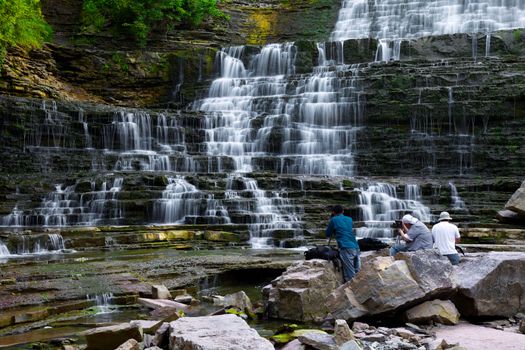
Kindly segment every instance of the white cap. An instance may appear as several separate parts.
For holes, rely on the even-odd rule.
[[[419,220],[413,216],[409,214],[407,214],[402,217],[402,222],[406,224],[410,224],[412,225],[414,224]]]

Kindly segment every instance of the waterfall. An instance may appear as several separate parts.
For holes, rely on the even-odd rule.
[[[114,297],[112,293],[102,293],[104,294],[89,296],[91,295],[86,295],[87,300],[92,301],[94,301],[95,304],[96,314],[102,314],[109,313],[114,311],[114,308],[112,300]]]
[[[5,244],[1,241],[0,242],[0,258],[10,256],[10,254],[9,250]]]
[[[371,38],[392,40],[417,38],[427,36],[460,33],[488,33],[499,30],[525,27],[525,2],[521,0],[481,0],[477,1],[449,0],[402,1],[398,0],[344,0],[340,10],[338,20],[331,35],[331,40],[336,41],[361,38]]]
[[[179,125],[175,116],[168,116],[162,113],[155,116],[145,112],[136,112],[123,111],[115,114],[112,123],[104,126],[103,133],[103,143],[107,154],[116,154],[118,158],[113,170],[122,171],[138,170],[143,171],[192,171],[196,168],[191,157],[187,156],[181,164],[172,164],[170,157],[179,154],[186,154],[186,149],[184,135],[184,128]]]
[[[288,199],[283,197],[279,192],[259,190],[256,180],[237,175],[229,175],[225,197],[231,202],[232,212],[244,216],[250,232],[250,243],[254,249],[270,248],[276,245],[279,246],[287,247],[287,238],[297,240],[302,238],[302,232],[301,225],[296,208],[292,205]],[[279,238],[273,237],[277,230],[279,234]]]
[[[123,177],[116,177],[108,190],[108,181],[104,181],[101,185],[101,189],[97,190],[95,181],[91,182],[91,191],[83,193],[76,193],[76,185],[66,186],[59,184],[55,186],[55,190],[46,195],[42,201],[41,206],[28,211],[21,210],[16,206],[9,215],[2,217],[2,224],[6,226],[32,226],[61,227],[75,225],[85,225],[92,226],[104,221],[111,223],[117,223],[119,219],[123,217],[123,212],[118,199],[118,193],[122,190],[123,181]]]
[[[421,203],[421,190],[419,186],[414,184],[407,184],[404,189],[405,195],[404,199],[398,198],[396,188],[394,185],[383,183],[369,185],[360,189],[358,198],[361,217],[359,219],[364,222],[365,227],[357,227],[356,232],[358,237],[388,238],[392,236],[392,225],[395,220],[399,220],[405,214],[409,213],[425,222],[431,221],[430,209]]]
[[[449,182],[449,185],[451,193],[451,203],[452,209],[457,210],[461,210],[465,211],[467,210],[464,202],[459,195],[459,194],[455,185],[451,182]]]
[[[250,59],[246,67],[243,47],[232,47],[221,50],[216,56],[216,64],[219,68],[220,77],[212,82],[208,97],[194,103],[192,108],[206,112],[204,125],[208,155],[218,159],[208,171],[215,172],[225,172],[219,159],[226,157],[231,160],[234,172],[245,173],[259,170],[266,170],[289,174],[330,175],[352,175],[353,167],[352,151],[364,104],[362,93],[356,81],[359,77],[359,66],[333,66],[333,61],[323,59],[324,65],[315,68],[314,74],[296,78],[291,85],[290,75],[294,73],[295,46],[289,43],[268,45]],[[259,159],[273,156],[281,162],[268,169]],[[353,74],[351,79],[341,77],[339,72],[348,69]],[[319,45],[319,57],[326,57],[325,48]]]
[[[206,194],[200,191],[193,185],[189,183],[182,176],[168,177],[168,184],[162,194],[162,198],[155,201],[153,208],[153,217],[156,222],[161,223],[192,223],[227,224],[231,223],[228,212],[224,206],[210,194]],[[198,220],[203,220],[206,222],[198,222]]]

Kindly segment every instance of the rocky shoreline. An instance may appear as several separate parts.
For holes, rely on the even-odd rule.
[[[386,256],[384,251],[363,253],[363,268],[353,281],[341,285],[340,274],[331,263],[321,260],[298,261],[299,255],[264,257],[232,256],[232,252],[185,260],[179,257],[170,262],[161,250],[157,250],[157,258],[145,263],[152,272],[132,278],[108,270],[100,276],[114,282],[121,278],[120,288],[128,292],[112,295],[113,302],[119,305],[112,321],[88,321],[96,303],[94,299],[60,302],[66,297],[74,297],[74,289],[68,289],[68,295],[57,293],[61,286],[59,276],[39,282],[34,263],[28,263],[16,268],[17,276],[3,273],[0,288],[3,312],[0,318],[0,346],[13,346],[28,342],[34,329],[57,329],[53,338],[42,337],[32,346],[67,350],[82,349],[104,350],[109,349],[223,349],[310,349],[327,350],[370,349],[383,350],[406,349],[436,350],[441,349],[472,349],[457,344],[454,328],[444,328],[438,325],[458,325],[458,331],[472,322],[518,337],[525,329],[525,305],[521,302],[525,288],[525,253],[512,252],[472,253],[466,256],[458,267],[453,267],[433,251],[399,254],[394,258]],[[221,297],[216,294],[202,295],[194,288],[180,289],[191,281],[181,275],[170,281],[154,261],[161,261],[174,277],[184,270],[191,270],[193,279],[222,271],[222,282],[226,282],[227,270],[234,281],[233,288],[241,288],[243,282],[257,274],[254,285],[286,268],[285,272],[262,289],[256,288],[251,294],[252,301],[243,291]],[[84,279],[84,287],[95,281],[83,272],[68,282],[73,285]],[[43,302],[55,306],[44,308],[19,308],[23,301],[38,304]],[[76,325],[75,331],[59,336],[60,326]],[[134,271],[144,264],[127,260],[122,262]],[[24,270],[31,274],[35,282],[23,282]],[[48,297],[48,301],[31,299],[31,294]],[[97,265],[96,261],[82,261],[92,269]],[[20,341],[18,334],[27,336],[26,341]],[[265,323],[279,325],[267,329]],[[488,318],[499,320],[481,323]],[[51,263],[59,269],[60,262]],[[440,335],[443,328],[446,337]],[[262,296],[262,303],[256,301]]]

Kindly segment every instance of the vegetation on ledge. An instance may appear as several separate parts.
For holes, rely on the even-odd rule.
[[[2,63],[6,53],[7,48],[14,46],[29,48],[41,47],[44,41],[50,38],[52,31],[51,27],[44,21],[41,11],[40,0],[0,0],[0,64]]]
[[[106,28],[112,29],[119,33],[133,36],[141,46],[145,46],[150,31],[157,30],[166,32],[176,25],[182,25],[190,27],[197,26],[208,17],[223,18],[227,17],[217,8],[217,0],[211,0],[98,0],[84,0],[83,11],[83,19],[84,30],[98,32]]]

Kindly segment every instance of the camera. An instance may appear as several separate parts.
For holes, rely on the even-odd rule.
[[[396,236],[400,235],[399,230],[402,229],[402,221],[400,220],[395,220],[393,224],[392,223],[392,227],[394,230],[394,235]]]

